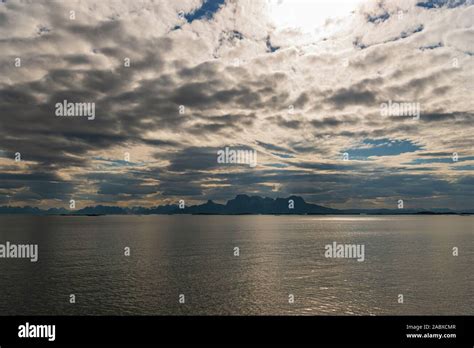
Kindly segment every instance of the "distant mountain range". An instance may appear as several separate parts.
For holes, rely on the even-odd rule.
[[[287,198],[264,198],[257,196],[250,196],[241,194],[230,200],[225,205],[215,203],[210,200],[203,204],[180,208],[179,205],[166,205],[149,208],[143,207],[138,207],[126,208],[115,206],[105,206],[101,205],[74,210],[69,210],[61,208],[53,208],[45,210],[34,207],[18,207],[4,206],[0,207],[0,214],[50,215],[140,215],[163,214],[187,214],[210,215],[251,215],[256,214],[281,215],[326,215],[333,214],[337,215],[346,214],[390,215],[413,214],[473,214],[474,210],[453,211],[448,209],[436,209],[428,211],[424,210],[404,209],[356,209],[342,210],[329,208],[322,206],[305,202],[303,198],[298,196],[291,196]]]

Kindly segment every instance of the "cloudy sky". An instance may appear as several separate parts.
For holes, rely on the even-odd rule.
[[[274,197],[301,196],[312,202],[336,208],[396,208],[398,199],[403,199],[405,208],[474,208],[474,153],[473,149],[474,101],[474,0],[321,0],[184,0],[26,1],[0,0],[0,205],[29,205],[41,207],[68,207],[71,198],[79,208],[89,205],[153,206],[183,199],[192,204],[210,199],[221,202],[243,193]],[[257,150],[258,166],[217,163],[217,151],[225,148]],[[95,103],[95,119],[56,116],[55,104],[64,102]],[[392,102],[420,106],[420,117],[381,114],[382,104]]]

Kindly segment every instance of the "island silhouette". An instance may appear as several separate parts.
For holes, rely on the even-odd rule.
[[[423,214],[473,214],[474,210],[456,211],[447,209],[335,209],[307,202],[301,197],[292,195],[286,198],[272,198],[240,194],[223,204],[216,203],[210,200],[202,204],[189,206],[177,204],[171,204],[152,207],[127,207],[96,205],[74,210],[59,208],[42,209],[28,206],[20,207],[4,206],[0,207],[0,214],[50,215],[151,215],[155,214],[164,215],[184,214],[205,215],[319,215],[351,215],[355,214],[382,215]]]

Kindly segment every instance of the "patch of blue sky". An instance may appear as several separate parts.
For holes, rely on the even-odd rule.
[[[445,157],[439,158],[441,157],[433,158],[419,158],[415,159],[410,162],[404,164],[411,165],[425,164],[436,163],[457,163],[465,161],[474,160],[474,156],[462,157],[458,157],[458,160],[455,162],[451,156],[447,156],[449,157]]]
[[[184,15],[184,16],[188,23],[191,23],[195,20],[199,20],[204,19],[208,20],[212,19],[215,13],[218,12],[221,7],[225,4],[225,0],[204,0],[201,6],[194,11],[190,13]]]
[[[267,52],[271,52],[272,53],[277,51],[281,48],[278,46],[273,46],[270,39],[270,36],[267,36],[266,43],[267,48]]]
[[[103,162],[103,164],[109,167],[119,167],[136,166],[140,166],[144,165],[144,163],[134,162],[123,160],[114,160],[101,157],[95,157],[92,159]]]
[[[294,155],[289,154],[275,153],[272,152],[272,154],[281,158],[286,158],[286,159],[290,158],[294,158]]]
[[[454,166],[449,169],[455,170],[466,171],[466,170],[469,171],[474,171],[474,165],[464,165],[460,166]]]
[[[390,18],[390,14],[387,12],[385,12],[379,15],[371,16],[369,15],[367,18],[368,22],[374,23],[377,24],[385,21],[389,19]]]
[[[405,153],[414,152],[419,150],[422,148],[419,145],[415,144],[408,140],[394,140],[383,138],[385,139],[366,139],[362,142],[360,146],[342,151],[348,153],[350,159],[369,159],[369,157],[373,157],[396,156]]]
[[[425,1],[421,1],[416,4],[416,6],[421,7],[427,9],[434,9],[443,7],[452,8],[453,8],[465,5],[469,6],[474,4],[474,0],[429,0]]]
[[[269,167],[280,168],[286,168],[290,166],[288,164],[280,163],[272,163],[268,164],[264,164]]]

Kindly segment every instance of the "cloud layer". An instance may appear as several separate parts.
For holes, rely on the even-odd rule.
[[[472,1],[362,1],[348,17],[331,18],[310,32],[302,28],[278,27],[269,7],[283,5],[280,1],[210,1],[191,0],[171,1],[7,1],[0,2],[0,204],[66,207],[73,198],[79,207],[93,204],[156,205],[184,199],[188,201],[225,200],[240,192],[275,197],[299,194],[309,201],[337,208],[374,207],[396,208],[398,199],[403,199],[406,207],[472,208],[474,157],[472,135],[474,111],[472,92],[474,85],[474,7]],[[217,163],[217,152],[227,146],[239,149],[252,149],[258,152],[258,167]],[[95,103],[96,119],[55,116],[55,104],[62,101]],[[419,103],[420,119],[404,115],[381,115],[381,103]],[[318,11],[317,6],[306,3],[305,11]]]

